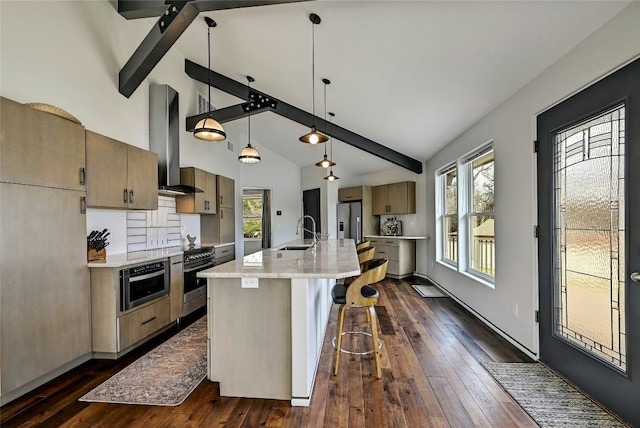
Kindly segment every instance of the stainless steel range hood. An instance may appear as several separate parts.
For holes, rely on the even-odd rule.
[[[159,194],[171,196],[192,194],[203,190],[190,186],[180,184],[180,140],[178,93],[167,84],[152,84],[149,88],[149,149],[158,155]]]

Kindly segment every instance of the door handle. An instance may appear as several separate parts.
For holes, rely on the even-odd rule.
[[[640,272],[634,272],[630,275],[630,279],[635,282],[640,282]]]

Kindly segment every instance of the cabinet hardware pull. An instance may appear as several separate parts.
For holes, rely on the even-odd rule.
[[[223,195],[221,195],[220,198],[220,205],[223,205]]]
[[[154,316],[148,320],[141,323],[141,325],[144,325],[150,322],[151,322],[157,318],[157,316]]]
[[[124,199],[124,203],[127,204],[128,204],[128,189],[125,188],[123,191]]]
[[[86,174],[85,169],[86,168],[82,167],[80,169],[80,183],[81,185],[85,185],[86,178]]]
[[[135,203],[134,202],[134,193],[133,189],[129,191],[129,196],[130,194],[129,199],[131,204]]]
[[[225,218],[224,217],[223,212],[223,210],[220,210],[221,219]]]
[[[81,204],[80,209],[81,214],[86,214],[86,206],[87,208],[86,201],[86,197],[82,196],[80,199]]]

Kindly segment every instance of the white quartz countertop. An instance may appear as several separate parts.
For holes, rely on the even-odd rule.
[[[429,239],[429,237],[423,236],[410,236],[398,235],[400,236],[392,235],[366,235],[365,238],[384,239],[397,239],[416,240],[420,240]]]
[[[151,250],[139,251],[127,253],[111,254],[107,253],[106,259],[102,260],[88,262],[88,268],[116,268],[152,261],[167,258],[178,255],[182,255],[183,251],[181,247],[170,247],[168,248],[164,248]]]
[[[296,240],[268,249],[263,250],[200,272],[196,276],[207,278],[341,278],[358,275],[360,271],[354,240],[348,239],[319,241],[314,247],[304,250],[280,250],[286,246],[310,245],[312,240]]]

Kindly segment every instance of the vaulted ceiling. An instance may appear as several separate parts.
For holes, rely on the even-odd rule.
[[[219,24],[211,32],[211,69],[244,85],[248,74],[256,78],[251,87],[307,112],[312,112],[312,24],[307,16],[317,13],[323,21],[315,28],[315,114],[322,118],[325,110],[322,78],[328,78],[326,110],[335,113],[334,124],[418,161],[427,159],[503,102],[625,7],[630,1],[327,1],[318,0],[200,12],[172,47],[191,62],[207,67],[207,27],[203,18],[208,15]],[[297,141],[309,128],[274,112],[265,112],[252,116],[251,143],[258,148],[265,147],[301,166],[313,165],[322,158],[324,147],[310,147]],[[342,170],[354,174],[364,174],[398,166],[333,138],[333,155],[336,175]],[[246,119],[241,118],[224,124],[230,139],[238,149],[246,143]],[[220,90],[212,89],[212,97],[217,108],[221,109],[245,101]],[[151,30],[159,18],[136,18],[136,24]],[[221,4],[234,2],[208,1]]]

